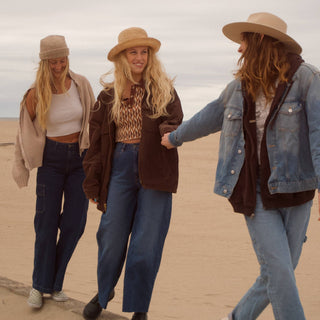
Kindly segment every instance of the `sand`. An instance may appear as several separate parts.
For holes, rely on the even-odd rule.
[[[218,320],[229,313],[258,276],[259,268],[242,215],[233,213],[230,205],[227,200],[214,194],[213,187],[218,151],[219,134],[184,144],[179,150],[180,158],[180,178],[178,192],[173,199],[173,210],[171,224],[164,250],[161,267],[157,278],[149,312],[149,320],[200,319]],[[37,311],[33,310],[25,303],[30,289],[33,263],[34,230],[33,224],[35,201],[35,180],[36,170],[32,171],[28,188],[18,189],[11,177],[11,171],[15,137],[18,120],[2,119],[0,123],[0,221],[0,319],[82,319],[81,313],[84,306],[97,291],[96,276],[97,248],[95,236],[101,214],[90,204],[86,229],[69,264],[64,284],[64,291],[71,299],[64,303],[59,303],[47,298],[42,309]],[[296,272],[297,281],[307,320],[320,320],[320,254],[319,250],[320,236],[320,224],[317,220],[318,201],[315,199],[308,231],[308,240],[305,244],[300,262]],[[100,319],[131,319],[131,314],[121,312],[123,278],[121,277],[116,289],[116,296]],[[259,319],[264,320],[273,319],[272,309],[268,307]]]

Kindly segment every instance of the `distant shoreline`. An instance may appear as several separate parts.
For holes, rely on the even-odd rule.
[[[15,144],[12,142],[7,142],[5,143],[0,143],[0,147],[7,146],[11,146]]]
[[[0,121],[16,121],[20,118],[17,117],[0,117]]]

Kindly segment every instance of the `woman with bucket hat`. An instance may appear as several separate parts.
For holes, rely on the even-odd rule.
[[[134,312],[132,320],[146,320],[154,284],[160,264],[163,248],[170,222],[172,199],[172,193],[176,192],[178,180],[178,157],[177,150],[168,150],[161,145],[161,138],[165,133],[173,131],[181,124],[183,116],[180,101],[174,89],[172,80],[166,75],[156,54],[160,47],[160,40],[148,37],[146,31],[140,28],[129,28],[119,33],[118,44],[108,53],[108,59],[114,63],[114,81],[110,83],[103,83],[104,89],[99,95],[91,114],[90,123],[90,145],[84,161],[86,176],[83,186],[87,197],[97,204],[97,208],[103,212],[97,234],[98,248],[98,294],[84,307],[83,316],[87,319],[96,319],[114,295],[114,290],[126,259],[123,298],[123,312]]]
[[[215,132],[221,131],[219,154],[216,176],[215,193],[228,198],[235,212],[244,214],[245,219],[260,266],[260,275],[226,320],[252,320],[257,318],[270,302],[276,320],[304,320],[305,316],[296,284],[294,271],[297,266],[306,234],[315,189],[320,188],[320,73],[316,68],[302,61],[300,45],[287,34],[287,25],[281,18],[269,13],[256,13],[249,16],[246,22],[232,23],[224,26],[223,33],[232,40],[240,44],[239,68],[235,75],[235,80],[229,83],[218,99],[212,102],[177,129],[163,137],[162,144],[169,148],[180,146],[183,142],[190,141]]]
[[[50,35],[40,40],[40,60],[35,82],[25,94],[21,103],[19,126],[15,149],[15,158],[13,168],[13,177],[20,188],[28,185],[29,171],[34,168],[38,168],[37,175],[36,196],[36,212],[34,220],[34,225],[36,236],[35,241],[33,279],[28,303],[31,307],[40,308],[43,302],[43,293],[50,294],[55,301],[64,301],[68,299],[62,290],[63,282],[68,263],[85,228],[88,202],[82,188],[84,177],[82,162],[85,152],[89,145],[88,125],[90,110],[95,101],[90,84],[86,78],[69,70],[69,49],[63,36],[57,35]]]

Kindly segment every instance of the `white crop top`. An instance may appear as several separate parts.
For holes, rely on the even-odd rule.
[[[61,94],[52,94],[52,99],[50,107],[48,112],[47,119],[47,131],[46,135],[49,137],[53,137],[62,136],[70,134],[81,131],[82,118],[83,114],[83,110],[79,95],[76,86],[72,80],[71,82],[71,86],[69,90],[65,93]]]

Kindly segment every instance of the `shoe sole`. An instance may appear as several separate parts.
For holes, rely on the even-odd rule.
[[[83,311],[83,315],[82,313],[84,319],[87,320],[93,320],[97,319],[100,315],[102,311],[101,309],[101,312],[95,317],[91,317],[87,316]]]
[[[83,318],[87,320],[94,320],[98,318],[102,312],[102,309],[99,314],[95,317],[91,317],[85,314],[85,311],[83,311],[82,316],[83,314]],[[108,302],[109,302],[114,298],[115,294],[115,290],[113,289],[108,298]],[[88,302],[91,303],[91,302],[92,301]]]
[[[35,304],[28,302],[27,302],[30,307],[39,309],[42,307],[42,303],[41,305]]]
[[[60,299],[58,298],[52,297],[53,300],[57,302],[65,302],[69,300],[69,298],[65,298],[61,299],[60,297]]]
[[[108,302],[109,302],[114,298],[115,294],[115,290],[112,290],[108,298]]]

